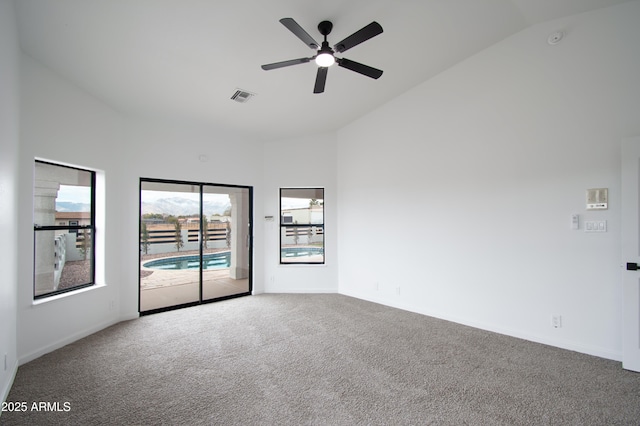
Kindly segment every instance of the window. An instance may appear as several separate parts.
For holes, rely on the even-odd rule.
[[[93,285],[95,280],[95,257],[94,253],[95,217],[95,172],[36,160],[34,178],[34,299],[37,299]]]
[[[280,188],[280,264],[324,264],[324,188]]]

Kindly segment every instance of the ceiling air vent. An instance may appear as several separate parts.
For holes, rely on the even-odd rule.
[[[255,94],[239,89],[231,96],[231,99],[237,102],[242,103],[246,103],[251,97],[255,96]]]

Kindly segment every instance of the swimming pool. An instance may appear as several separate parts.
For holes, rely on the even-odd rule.
[[[281,258],[303,257],[305,256],[322,255],[323,253],[323,248],[317,247],[287,247],[281,249]]]
[[[190,255],[184,256],[162,258],[149,261],[143,264],[143,267],[152,269],[167,270],[183,270],[187,269],[196,270],[200,268],[200,262],[199,255]],[[230,251],[216,253],[203,255],[203,269],[219,269],[228,268],[230,265]]]
[[[199,269],[199,255],[188,255],[186,256],[181,256],[161,258],[153,260],[143,263],[143,267],[151,269],[164,270],[195,270]],[[231,255],[230,251],[208,254],[203,255],[203,269],[221,269],[230,267],[230,263]],[[288,247],[281,249],[281,257],[286,258],[310,256],[323,254],[323,249],[318,247]]]

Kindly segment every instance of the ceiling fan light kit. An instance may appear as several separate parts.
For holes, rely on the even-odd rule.
[[[315,61],[318,66],[323,67],[327,67],[331,66],[336,63],[335,62],[335,57],[330,53],[321,53],[316,56]]]
[[[317,26],[324,39],[320,45],[292,18],[284,18],[279,21],[310,48],[317,51],[316,55],[308,58],[301,58],[262,65],[262,69],[270,70],[314,61],[319,66],[314,87],[314,93],[323,93],[327,75],[328,68],[336,63],[342,67],[377,80],[382,75],[383,71],[345,58],[335,58],[335,52],[342,53],[349,49],[382,33],[383,29],[377,22],[373,22],[336,44],[331,48],[326,38],[331,32],[333,25],[330,21],[323,21]]]

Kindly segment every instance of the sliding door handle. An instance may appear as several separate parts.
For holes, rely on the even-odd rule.
[[[635,271],[639,269],[639,267],[637,263],[626,263],[626,270],[633,271]]]

